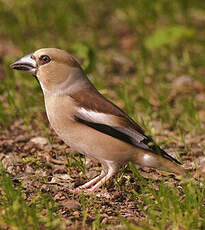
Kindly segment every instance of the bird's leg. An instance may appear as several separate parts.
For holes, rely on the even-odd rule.
[[[87,189],[93,185],[94,184],[95,184],[103,178],[106,174],[104,170],[102,170],[99,176],[96,177],[84,184],[72,190],[72,192],[76,193],[80,193],[82,190]]]
[[[71,191],[71,192],[76,193],[84,192],[87,193],[91,193],[95,192],[107,181],[117,172],[118,168],[118,164],[116,165],[115,163],[111,162],[106,162],[104,166],[103,164],[103,171],[102,169],[101,174],[90,181],[81,186],[78,187],[72,190]],[[104,169],[105,167],[106,165],[106,170]]]
[[[95,184],[103,178],[106,174],[104,170],[102,170],[100,175],[96,177],[88,182],[78,187],[81,189],[86,189],[90,187],[94,184]]]
[[[85,190],[83,191],[87,193],[91,193],[95,192],[107,181],[117,172],[117,167],[113,167],[113,165],[108,165],[108,170],[106,175],[99,180],[98,181],[97,183],[92,186],[92,187]]]

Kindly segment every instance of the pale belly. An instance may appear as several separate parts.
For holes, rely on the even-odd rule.
[[[88,127],[83,124],[79,124],[75,123],[75,124],[71,122],[63,131],[58,129],[54,129],[61,139],[67,144],[74,150],[83,154],[89,157],[94,158],[100,161],[106,160],[113,161],[126,161],[132,158],[132,155],[136,152],[136,148],[117,139],[102,133],[92,128]]]
[[[110,136],[102,133],[96,130],[85,125],[75,121],[71,114],[72,114],[71,107],[73,110],[72,102],[67,101],[63,104],[63,98],[60,102],[53,99],[53,102],[51,99],[46,105],[47,115],[49,120],[52,127],[62,140],[74,150],[74,151],[79,152],[89,157],[94,158],[100,161],[117,161],[122,162],[130,160],[136,152],[136,148],[133,146]],[[62,109],[62,102],[64,107]]]

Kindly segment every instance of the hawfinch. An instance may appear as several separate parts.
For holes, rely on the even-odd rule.
[[[79,192],[83,190],[86,192],[95,192],[119,170],[121,166],[130,161],[137,165],[155,168],[179,174],[180,175],[186,175],[185,170],[181,167],[179,162],[155,144],[151,137],[147,136],[144,131],[137,123],[118,107],[100,94],[88,78],[78,62],[73,56],[62,50],[54,48],[45,48],[36,51],[11,64],[11,68],[28,72],[37,78],[43,91],[47,116],[52,127],[62,140],[74,150],[85,155],[87,157],[98,160],[102,165],[102,170],[100,175],[72,191]]]

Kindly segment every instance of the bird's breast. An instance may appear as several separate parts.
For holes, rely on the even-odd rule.
[[[67,144],[74,150],[81,153],[93,158],[100,160],[102,162],[103,160],[116,161],[125,161],[131,158],[132,154],[136,151],[134,146],[132,146],[122,141],[100,132],[79,122],[74,119],[74,115],[77,109],[74,102],[73,102],[72,98],[56,97],[46,98],[45,101],[46,110],[48,118],[52,127],[62,140]]]
[[[72,130],[75,122],[73,118],[73,115],[76,109],[75,105],[72,99],[68,96],[63,97],[55,96],[51,96],[49,97],[45,97],[45,104],[47,116],[51,126],[55,131],[64,141],[68,142],[69,138],[69,134],[72,133]]]

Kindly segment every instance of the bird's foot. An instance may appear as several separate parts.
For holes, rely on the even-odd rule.
[[[85,188],[87,189],[78,187],[77,188],[70,190],[69,191],[75,194],[79,194],[84,193],[84,194],[88,194],[92,195],[90,194],[95,194],[97,197],[110,198],[110,194],[106,191],[102,190],[98,192],[97,191],[96,189],[90,188]]]
[[[78,187],[74,189],[71,189],[69,190],[70,192],[75,194],[79,194],[83,192],[83,190]]]
[[[71,192],[75,194],[79,194],[83,193],[87,194],[91,194],[97,191],[91,188],[83,188],[79,186],[80,187],[78,187],[74,189],[68,190]]]
[[[83,193],[92,194],[90,193],[95,193],[104,183],[110,179],[115,172],[111,166],[108,170],[107,174],[106,175],[104,171],[101,172],[101,174],[90,181],[70,191],[76,194]]]

